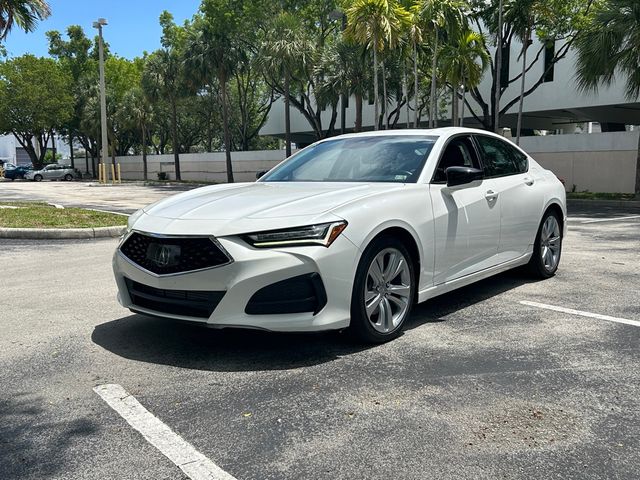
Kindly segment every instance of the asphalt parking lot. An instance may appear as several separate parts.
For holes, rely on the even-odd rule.
[[[0,240],[0,386],[0,479],[87,478],[172,479],[189,478],[92,389],[104,385],[118,384],[135,400],[212,463],[237,479],[567,479],[637,479],[640,463],[640,210],[579,204],[570,211],[570,229],[557,276],[535,283],[519,271],[509,272],[417,306],[405,335],[390,343],[374,347],[354,346],[342,334],[288,335],[249,331],[215,331],[133,314],[117,305],[110,263],[116,240],[50,241]],[[123,199],[118,208],[131,210]]]

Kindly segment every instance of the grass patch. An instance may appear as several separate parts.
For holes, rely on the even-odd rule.
[[[635,200],[635,194],[613,193],[584,192],[570,192],[566,194],[568,199],[582,199],[605,200]]]
[[[9,228],[86,228],[126,225],[126,216],[77,208],[58,209],[43,202],[6,202],[0,201],[0,206],[11,206],[20,208],[0,208],[0,227]]]

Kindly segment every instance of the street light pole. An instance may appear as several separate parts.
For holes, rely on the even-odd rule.
[[[106,19],[100,18],[95,22],[93,22],[93,27],[98,29],[99,39],[99,65],[100,87],[100,98],[101,120],[101,132],[102,162],[106,172],[106,166],[108,158],[108,144],[107,127],[106,104],[105,71],[104,73],[104,53],[102,27],[108,24]]]

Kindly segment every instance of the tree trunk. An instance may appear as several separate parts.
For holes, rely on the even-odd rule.
[[[57,160],[56,155],[57,155],[56,148],[55,139],[55,135],[52,131],[51,135],[52,153],[52,163],[57,163]]]
[[[434,43],[432,59],[432,66],[430,98],[429,119],[429,127],[433,129],[435,125],[436,109],[436,85],[437,77],[436,73],[437,67],[437,59],[438,37],[438,31],[436,27],[434,30]]]
[[[228,183],[234,183],[233,168],[231,159],[230,144],[229,120],[226,89],[227,84],[225,71],[219,70],[219,78],[221,89],[221,96],[223,111],[223,122],[224,138],[227,174],[227,179]]]
[[[361,93],[355,93],[355,104],[356,108],[355,117],[355,126],[354,130],[356,133],[362,131],[362,116],[363,102],[363,98]]]
[[[289,72],[285,72],[284,86],[285,114],[285,158],[291,157],[291,135],[290,112],[290,81]]]
[[[379,101],[378,92],[378,81],[377,48],[377,36],[378,35],[374,34],[373,62],[374,72],[374,130],[378,130],[379,114],[379,110],[378,99]]]
[[[466,87],[463,81],[462,88],[462,107],[461,105],[462,110],[459,125],[460,123],[460,127],[464,126],[465,109],[466,93]]]
[[[414,40],[413,44],[414,52],[413,58],[414,80],[414,128],[418,128],[418,104],[419,94],[418,63],[418,54],[416,41]]]
[[[173,152],[174,156],[175,176],[175,181],[181,181],[180,163],[179,154],[179,146],[177,128],[177,107],[175,98],[171,98],[171,109],[172,134]]]
[[[70,154],[71,167],[75,170],[74,146],[73,148],[73,136],[70,134],[69,138]]]
[[[388,107],[387,98],[386,69],[384,65],[384,60],[382,63],[382,70],[383,92],[383,110],[382,108],[384,120],[385,130],[389,130],[389,121],[387,109]]]
[[[526,65],[528,45],[529,41],[528,42],[529,33],[527,28],[526,37],[523,42],[523,52],[522,57],[523,59],[521,75],[521,86],[519,102],[517,122],[516,133],[516,145],[519,145],[520,141],[521,132],[522,124],[522,116],[524,97],[525,85]]]
[[[143,121],[142,126],[142,150],[143,172],[143,180],[146,181],[148,180],[148,171],[147,160],[146,137],[146,126]]]
[[[403,62],[403,82],[404,96],[406,103],[406,129],[410,128],[410,121],[409,96],[407,72],[406,63],[406,59]]]
[[[89,174],[89,161],[88,152],[85,148],[85,172],[88,176]]]
[[[453,85],[452,88],[452,126],[457,126],[458,122],[458,94],[457,89],[455,85]]]

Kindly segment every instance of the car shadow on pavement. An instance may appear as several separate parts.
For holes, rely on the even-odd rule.
[[[168,365],[191,369],[217,371],[254,371],[296,369],[326,363],[341,357],[362,351],[376,346],[357,344],[343,332],[327,332],[308,334],[280,333],[242,329],[208,329],[198,325],[133,314],[96,326],[92,334],[92,342],[121,357],[144,362]],[[503,274],[436,298],[416,307],[407,325],[409,330],[430,322],[439,322],[444,316],[531,281],[526,275],[518,271]]]

